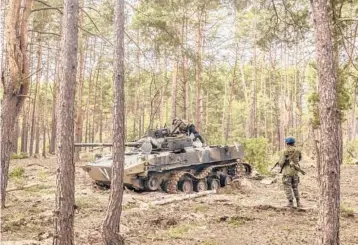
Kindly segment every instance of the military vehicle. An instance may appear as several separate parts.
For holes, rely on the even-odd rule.
[[[192,136],[185,135],[171,134],[169,128],[164,128],[156,130],[152,130],[145,136],[134,142],[130,142],[125,144],[130,149],[125,152],[124,175],[124,185],[128,188],[136,190],[149,191],[153,191],[162,190],[169,193],[176,193],[180,191],[187,193],[195,191],[198,192],[208,190],[214,190],[229,184],[235,178],[251,173],[251,165],[242,162],[244,155],[244,151],[242,146],[237,144],[233,146],[205,146],[199,141],[194,141]],[[98,185],[106,187],[110,187],[111,177],[112,156],[108,155],[99,158],[83,167],[83,168]],[[76,147],[95,146],[111,146],[111,144],[81,144],[75,144]]]

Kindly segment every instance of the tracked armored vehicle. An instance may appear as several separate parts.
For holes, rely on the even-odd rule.
[[[250,174],[251,170],[250,165],[242,162],[244,155],[244,151],[242,145],[226,146],[203,146],[201,142],[193,141],[193,137],[185,135],[175,135],[171,134],[169,129],[165,128],[149,132],[148,135],[134,142],[127,143],[126,145],[130,149],[125,153],[124,174],[124,185],[128,188],[137,190],[152,191],[161,190],[171,193],[176,193],[180,191],[187,193],[194,191],[200,192],[208,189],[213,190],[229,184],[233,179],[246,174]],[[83,168],[98,185],[109,187],[111,179],[112,156],[103,156],[95,161],[87,164]],[[101,144],[76,144],[76,146],[95,146]]]

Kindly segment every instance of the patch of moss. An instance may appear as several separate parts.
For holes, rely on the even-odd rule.
[[[14,153],[12,153],[10,159],[25,159],[29,157],[27,154],[28,153],[22,152],[18,154]]]
[[[20,179],[24,178],[25,169],[22,167],[17,167],[15,168],[10,172],[9,177],[12,178]]]
[[[184,224],[182,225],[174,226],[169,228],[167,232],[167,235],[171,238],[183,238],[188,231],[192,228],[193,228],[193,226],[188,224]]]
[[[354,209],[343,204],[340,207],[340,212],[343,217],[348,217],[346,218],[353,217],[354,217],[355,214]]]

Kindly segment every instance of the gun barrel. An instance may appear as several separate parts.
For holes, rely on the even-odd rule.
[[[75,143],[74,146],[77,147],[111,147],[114,145],[111,143]],[[125,146],[132,147],[140,146],[142,144],[135,142],[127,142],[126,144],[125,142]]]
[[[277,166],[278,166],[279,163],[277,161],[276,164],[272,167],[270,171],[271,171]]]
[[[295,169],[297,171],[304,175],[306,174],[305,171],[304,171],[299,167],[297,165],[293,165],[293,166]]]

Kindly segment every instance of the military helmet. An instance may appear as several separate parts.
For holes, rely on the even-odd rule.
[[[290,136],[288,137],[286,137],[285,142],[287,144],[294,144],[295,142],[295,138]]]

